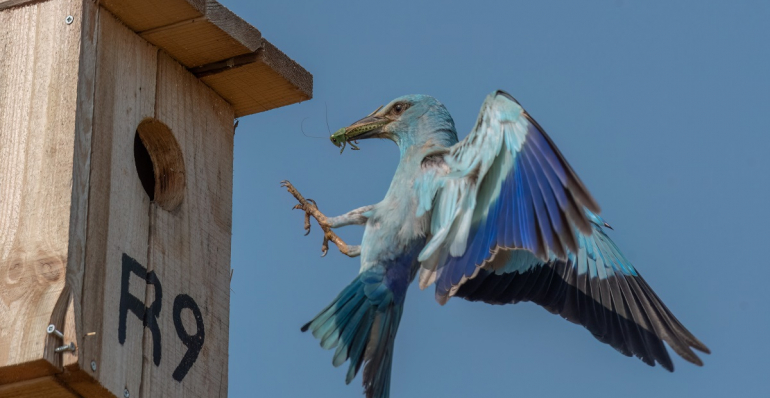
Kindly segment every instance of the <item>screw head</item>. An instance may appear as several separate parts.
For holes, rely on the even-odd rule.
[[[51,324],[49,326],[48,324],[47,330],[46,328],[48,334],[50,334],[54,332],[55,330],[55,325]]]
[[[74,17],[70,15],[65,18],[65,23],[68,25],[73,23],[74,19]]]
[[[130,396],[129,391],[126,387],[126,389],[124,389],[123,395],[125,398],[129,398]]]
[[[90,366],[93,372],[94,370],[94,373],[97,369],[97,365],[95,361],[91,361]]]

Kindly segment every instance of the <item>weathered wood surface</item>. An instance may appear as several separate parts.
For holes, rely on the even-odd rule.
[[[312,76],[264,39],[257,30],[215,1],[195,0],[0,0],[0,295],[0,396],[123,396],[126,389],[131,397],[170,396],[227,396],[227,359],[229,324],[229,275],[232,191],[233,117],[302,101],[312,96]],[[172,141],[180,148],[175,160],[166,153],[155,154],[157,203],[151,202],[138,178],[133,156],[137,125],[149,120],[165,127],[148,130],[148,149],[153,150],[152,137],[169,134],[157,143],[160,148]],[[55,354],[52,349],[64,343],[44,331],[50,322],[65,333],[64,342],[77,341],[76,353]],[[168,55],[141,37],[163,44],[172,54]],[[126,297],[136,299],[132,310],[125,310]],[[127,257],[136,265],[127,273]],[[202,64],[193,74],[186,67]]]
[[[142,37],[164,50],[186,67],[194,67],[256,51],[261,46],[261,33],[255,28],[216,1],[207,1],[205,14],[199,18],[184,20],[173,24],[139,32]]]
[[[46,376],[38,378],[23,381],[12,384],[0,385],[0,397],[7,398],[80,398],[76,394],[71,391],[59,380],[53,376]]]
[[[136,130],[149,156],[152,168],[144,173],[149,180],[151,173],[154,180],[152,188],[152,201],[167,211],[174,211],[181,203],[184,197],[186,181],[186,172],[184,162],[184,156],[173,134],[164,123],[156,119],[144,119]]]
[[[91,139],[93,131],[94,88],[95,84],[96,51],[99,8],[95,0],[83,0],[80,17],[72,23],[79,24],[81,31],[75,121],[71,188],[72,190],[70,212],[69,239],[65,288],[54,309],[51,319],[60,319],[62,311],[65,311],[65,325],[63,330],[68,339],[72,337],[79,348],[82,344],[84,333],[77,333],[77,326],[82,325],[82,308],[81,304],[85,267],[88,201],[91,160]],[[65,355],[63,365],[74,371],[78,363],[86,365],[82,369],[88,369],[88,360],[78,357],[79,349],[75,355]]]
[[[52,350],[62,342],[44,332],[51,322],[63,331],[64,311],[53,316],[55,306],[65,285],[65,276],[68,251],[75,114],[81,34],[79,23],[65,24],[67,15],[79,19],[83,0],[58,0],[28,3],[0,11],[0,144],[0,383],[37,377],[55,372],[54,359],[60,356]]]
[[[150,201],[137,176],[133,153],[136,128],[143,119],[154,116],[157,57],[157,49],[140,38],[107,12],[99,15],[92,142],[86,257],[82,297],[82,342],[80,347],[81,367],[115,396],[122,396],[124,389],[138,393],[142,379],[143,324],[132,315],[127,319],[125,341],[120,345],[118,333],[120,300],[122,277],[122,256],[126,254],[140,263],[147,263]],[[138,276],[132,274],[129,278],[130,291],[136,298],[154,294]],[[95,361],[97,371],[91,371],[90,362]]]
[[[229,259],[232,192],[233,112],[230,106],[177,62],[133,34],[110,14],[104,12],[99,19],[95,97],[113,100],[94,103],[86,268],[82,302],[83,336],[80,351],[80,369],[113,394],[120,396],[126,388],[132,396],[212,396],[226,394],[229,302]],[[166,209],[157,202],[150,202],[137,176],[133,155],[136,126],[152,117],[170,128],[184,161],[175,167],[173,156],[167,159],[151,155],[159,168],[155,174],[159,179],[167,170],[184,169],[185,184],[156,183],[156,201],[169,196],[175,204]],[[157,311],[154,315],[158,336],[134,313],[124,314],[125,338],[120,344],[121,303],[128,295],[137,298],[149,309],[157,301]],[[124,253],[158,281],[155,286],[135,273],[128,273],[128,293],[121,284],[126,276],[123,266]],[[195,358],[185,358],[190,342],[179,338],[180,330],[190,336],[198,334],[199,321],[205,331],[202,349]],[[85,396],[97,396],[100,390],[86,379],[68,380],[71,388]],[[160,136],[163,129],[153,128],[146,132],[159,139],[160,147],[148,141],[147,150],[162,148],[168,138]],[[198,314],[189,307],[181,308],[179,302],[187,297],[197,308]],[[183,374],[178,369],[184,361],[189,365]],[[182,190],[181,194],[162,190],[175,188]],[[97,371],[90,370],[90,361],[96,362]]]
[[[164,293],[159,327],[162,333],[163,359],[158,367],[145,365],[142,396],[195,396],[204,397],[227,396],[227,359],[229,324],[230,245],[232,220],[233,112],[230,106],[175,61],[161,52],[159,56],[156,118],[169,126],[182,150],[188,182],[185,187],[184,198],[179,208],[169,213],[153,203],[150,215],[151,230],[148,269],[153,271],[163,283]],[[190,336],[194,343],[202,343],[202,349],[195,358],[187,356],[191,346],[184,343],[179,334]],[[145,343],[145,357],[152,357],[152,346]]]
[[[129,27],[151,43],[164,50],[179,62],[188,67],[198,66],[254,51],[260,46],[261,35],[259,31],[215,0],[104,0],[100,3]]]
[[[254,60],[231,68],[224,65],[221,70],[193,69],[200,77],[202,81],[211,87],[223,98],[233,105],[236,117],[257,113],[307,100],[312,99],[313,77],[298,64],[266,40],[263,40],[263,45],[254,55]]]
[[[312,75],[263,38],[258,30],[215,0],[175,0],[171,1],[143,0],[104,0],[101,4],[144,38],[165,51],[175,59],[188,68],[194,68],[194,74],[205,70],[202,80],[234,107],[236,117],[263,111],[307,100],[312,97]]]
[[[131,29],[136,32],[141,32],[156,28],[173,24],[178,22],[202,17],[206,8],[206,0],[101,0],[99,4],[107,9]]]
[[[2,10],[14,7],[24,6],[33,3],[41,1],[42,0],[0,0],[0,10]]]

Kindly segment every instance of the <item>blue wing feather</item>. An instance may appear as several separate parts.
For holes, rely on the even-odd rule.
[[[496,205],[500,208],[500,214],[497,219],[497,223],[496,227],[498,231],[502,231],[502,233],[498,235],[497,246],[505,247],[509,245],[513,247],[516,243],[513,241],[512,226],[514,222],[514,216],[512,211],[512,206],[504,206],[501,204],[508,203],[511,199],[511,179],[506,178],[501,189],[501,193],[499,201]]]
[[[543,176],[542,182],[546,182],[554,196],[557,203],[554,207],[554,209],[559,209],[566,208],[570,203],[561,181],[552,166],[550,162],[547,161],[541,151],[537,150],[533,150],[529,152],[536,163],[534,167],[538,169]],[[564,222],[565,221],[561,221],[560,224]]]
[[[542,197],[544,200],[548,215],[554,228],[554,232],[558,233],[561,232],[560,228],[563,227],[563,221],[560,215],[560,209],[556,198],[549,182],[543,170],[535,158],[535,156],[532,151],[522,152],[524,159],[528,165],[528,169],[532,171],[538,184]],[[555,243],[551,244],[555,246]]]
[[[558,255],[561,251],[561,257],[564,257],[563,248],[556,247],[556,243],[553,238],[553,233],[546,208],[545,200],[538,184],[536,173],[531,167],[526,156],[527,152],[523,150],[519,157],[519,164],[522,168],[521,173],[526,181],[533,204],[535,219],[533,223],[539,233],[539,245],[534,251],[538,256],[547,257],[546,248],[552,248]]]
[[[534,221],[534,208],[533,201],[524,173],[516,172],[517,199],[513,202],[519,205],[519,222],[521,229],[523,247],[537,254],[542,252],[538,246],[537,228]],[[522,170],[519,166],[517,171]],[[520,161],[517,158],[517,163]]]
[[[442,303],[499,249],[519,248],[529,250],[542,260],[548,260],[552,255],[565,260],[568,252],[577,252],[577,232],[591,235],[590,222],[583,208],[598,213],[598,206],[543,129],[507,93],[497,92],[489,96],[482,107],[476,126],[466,139],[452,147],[443,157],[444,174],[428,173],[418,184],[420,211],[432,210],[431,237],[418,259],[433,268],[425,268],[426,276],[420,278],[422,288],[429,281],[437,281],[437,297]]]

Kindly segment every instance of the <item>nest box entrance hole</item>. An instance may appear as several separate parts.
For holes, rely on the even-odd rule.
[[[150,200],[156,203],[162,208],[168,211],[172,211],[180,205],[184,197],[185,181],[185,167],[182,152],[171,130],[163,123],[155,119],[148,118],[142,121],[137,128],[134,140],[134,158],[137,173],[142,185]]]

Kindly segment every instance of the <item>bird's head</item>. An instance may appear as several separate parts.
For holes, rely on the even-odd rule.
[[[453,120],[444,105],[431,96],[425,95],[407,95],[395,99],[388,104],[379,108],[364,118],[345,128],[339,130],[330,137],[332,141],[337,147],[346,142],[370,138],[385,138],[394,141],[400,148],[402,152],[414,145],[422,145],[433,139],[437,145],[450,146],[457,142],[457,136]]]

